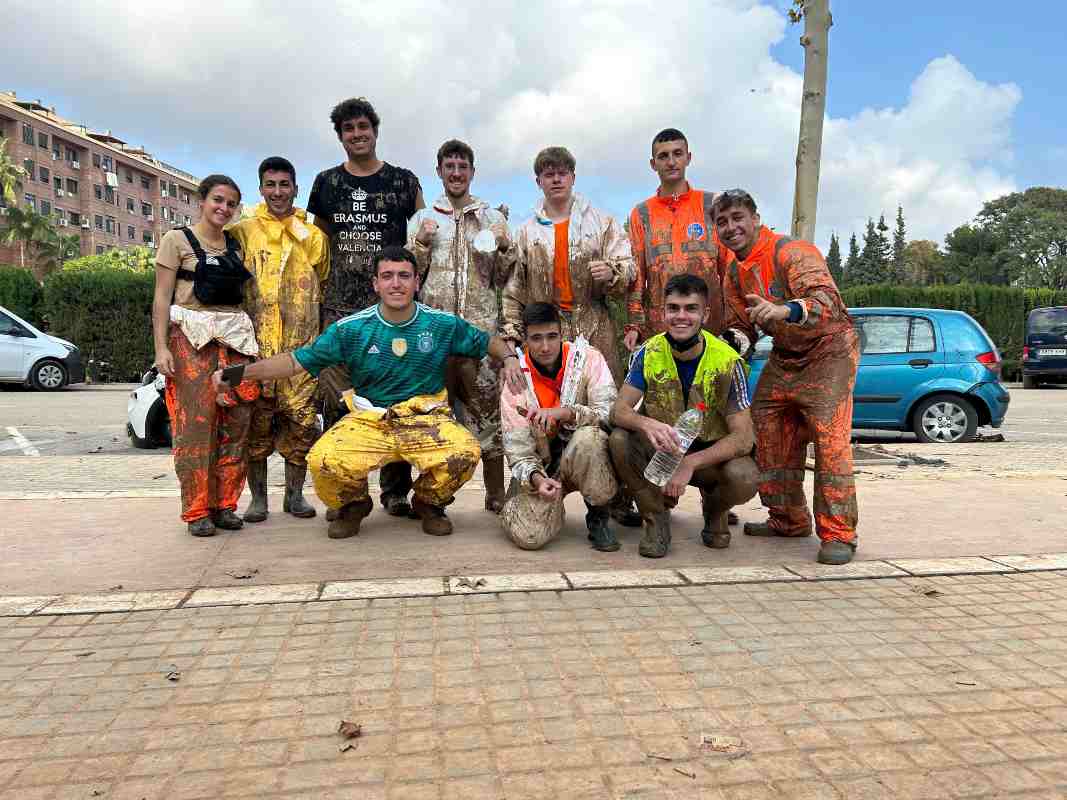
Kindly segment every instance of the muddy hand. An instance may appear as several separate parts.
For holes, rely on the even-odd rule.
[[[506,358],[502,370],[502,376],[506,384],[515,395],[520,395],[526,391],[527,387],[525,379],[517,359],[511,358]]]
[[[173,354],[167,349],[159,352],[155,360],[155,366],[159,373],[167,377],[173,377],[175,371]]]
[[[596,281],[601,282],[605,282],[610,280],[612,276],[612,269],[610,264],[605,261],[591,261],[589,265],[591,277]]]
[[[775,304],[755,294],[749,294],[745,296],[745,301],[748,306],[748,315],[752,323],[763,327],[768,323],[775,320],[782,320],[788,318],[789,310],[787,306]]]
[[[223,378],[223,370],[219,369],[212,373],[212,383],[213,389],[217,392],[224,392],[231,388],[227,382]]]
[[[508,229],[506,224],[499,223],[490,226],[490,230],[496,238],[497,245],[497,249],[502,252],[507,250],[510,246],[510,239],[508,233]]]
[[[420,243],[427,246],[430,245],[437,232],[439,225],[434,219],[427,219],[422,220],[416,235],[416,240]]]
[[[631,329],[624,334],[623,342],[629,352],[633,352],[637,345],[639,336],[639,331]]]

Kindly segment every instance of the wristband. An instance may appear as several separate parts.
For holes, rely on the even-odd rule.
[[[222,370],[222,380],[232,388],[238,386],[242,381],[247,364],[240,364],[234,366],[228,367]]]

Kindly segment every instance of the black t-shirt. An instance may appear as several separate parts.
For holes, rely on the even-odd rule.
[[[328,220],[331,230],[331,268],[322,303],[326,319],[335,319],[375,304],[378,300],[372,288],[371,259],[386,246],[403,246],[406,242],[407,221],[413,216],[420,188],[419,179],[410,171],[384,162],[377,173],[364,177],[353,176],[341,165],[318,173],[311,190],[307,208],[309,213]]]

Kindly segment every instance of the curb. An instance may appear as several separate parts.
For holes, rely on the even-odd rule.
[[[807,563],[785,564],[775,567],[683,567],[675,569],[538,573],[513,575],[449,576],[220,587],[88,594],[22,596],[0,596],[0,617],[49,616],[268,604],[499,594],[518,592],[564,592],[601,589],[672,588],[691,586],[814,582],[965,575],[1003,575],[1045,571],[1063,571],[1067,576],[1067,552],[1054,554],[987,556],[934,559],[891,559],[855,562],[838,567]]]

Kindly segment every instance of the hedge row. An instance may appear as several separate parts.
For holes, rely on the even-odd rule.
[[[42,298],[42,290],[30,270],[0,264],[0,304],[18,316],[36,326],[41,324],[40,306]]]
[[[849,307],[900,307],[950,309],[964,311],[977,320],[991,337],[1000,351],[1003,361],[1002,373],[1005,379],[1017,379],[1020,373],[1022,347],[1024,342],[1026,318],[1033,308],[1067,305],[1067,291],[1046,289],[1029,289],[970,284],[959,284],[947,286],[911,287],[887,285],[856,286],[844,290],[841,295]]]
[[[135,381],[154,362],[154,348],[152,340],[151,310],[154,288],[154,275],[121,269],[95,269],[54,272],[44,281],[42,310],[51,334],[70,340],[80,348],[86,361],[93,360],[92,371],[94,378],[116,381]]]

